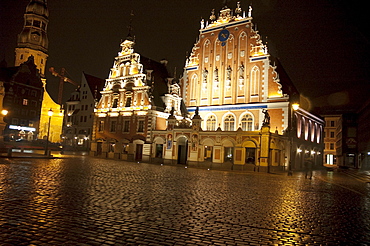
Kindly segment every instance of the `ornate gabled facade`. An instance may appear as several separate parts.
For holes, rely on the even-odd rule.
[[[267,109],[271,116],[271,129],[276,130],[280,133],[288,127],[289,97],[283,93],[276,67],[271,64],[267,47],[262,41],[252,22],[251,11],[251,6],[247,14],[243,12],[239,3],[233,14],[231,9],[225,6],[220,12],[217,19],[213,10],[209,21],[202,20],[199,38],[186,62],[183,83],[184,98],[190,112],[194,112],[196,106],[199,106],[199,112],[204,121],[201,127],[206,130],[215,130],[219,126],[224,130],[237,130],[239,126],[244,130],[257,130],[261,127],[260,123],[263,118],[262,110]]]
[[[133,160],[141,160],[150,155],[152,137],[151,132],[154,130],[162,130],[166,129],[166,120],[170,113],[178,116],[182,115],[181,110],[181,98],[179,98],[179,87],[169,76],[164,62],[160,63],[151,60],[141,56],[134,51],[134,39],[129,35],[121,44],[121,50],[115,59],[108,78],[101,93],[101,97],[96,106],[94,115],[93,140],[91,147],[91,154],[106,157]]]
[[[153,157],[164,157],[164,161],[169,160],[188,165],[223,165],[228,168],[239,169],[252,169],[257,170],[275,168],[283,169],[287,168],[296,169],[302,168],[305,158],[313,157],[317,165],[322,165],[322,127],[324,122],[317,117],[302,109],[293,110],[292,105],[299,102],[299,94],[283,70],[272,62],[267,47],[262,41],[252,22],[252,7],[245,13],[239,3],[234,11],[225,5],[220,11],[217,18],[213,9],[209,21],[201,20],[199,37],[186,61],[183,77],[181,79],[181,92],[188,110],[192,118],[191,123],[171,116],[167,120],[167,131],[153,131]],[[279,69],[284,76],[280,77]],[[310,136],[303,135],[302,131]]]

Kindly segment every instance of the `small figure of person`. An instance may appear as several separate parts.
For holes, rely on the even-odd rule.
[[[312,172],[313,166],[313,159],[311,158],[307,158],[304,163],[305,173],[305,178],[308,179],[306,178],[312,179],[313,171]]]

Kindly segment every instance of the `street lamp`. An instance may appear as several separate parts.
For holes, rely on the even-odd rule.
[[[6,116],[8,114],[8,110],[4,109],[1,111],[1,115]]]
[[[48,144],[49,146],[49,136],[50,132],[51,118],[53,114],[53,112],[51,108],[48,112],[49,119],[48,120],[48,125],[47,136],[46,140],[45,155],[49,156],[50,152],[49,154]]]
[[[8,114],[8,110],[4,109],[2,109],[1,112],[1,117],[2,117],[0,121],[0,142],[3,142],[4,140],[4,131],[6,124],[4,120],[4,117]]]
[[[293,103],[290,108],[290,127],[289,131],[290,145],[290,156],[288,165],[288,176],[292,176],[292,167],[293,149],[293,138],[294,132],[293,134],[294,126],[293,128],[294,111],[298,110],[300,105],[297,103]]]

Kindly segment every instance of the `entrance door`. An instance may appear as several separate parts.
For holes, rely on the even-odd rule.
[[[136,144],[136,152],[135,159],[136,161],[140,161],[142,160],[143,148],[143,144]]]
[[[178,145],[178,152],[177,163],[180,164],[185,164],[186,166],[187,162],[188,146],[188,142],[187,139],[183,138],[181,138],[177,141]]]
[[[98,156],[102,154],[102,142],[97,142],[97,154]]]
[[[245,158],[246,156],[245,162],[248,164],[255,164],[255,148],[248,148],[247,146],[246,151],[246,153]]]
[[[213,146],[205,146],[204,149],[204,160],[207,161],[212,161],[213,150]]]
[[[233,162],[233,156],[234,148],[232,147],[224,147],[224,159],[225,163],[227,161]]]

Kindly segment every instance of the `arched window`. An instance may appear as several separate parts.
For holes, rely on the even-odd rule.
[[[256,66],[254,66],[251,71],[250,81],[251,91],[251,96],[254,96],[259,94],[259,90],[260,76],[260,71],[258,67]]]
[[[195,74],[192,78],[191,85],[191,90],[192,88],[191,95],[191,99],[196,99],[197,97],[197,92],[198,82],[198,78]]]
[[[235,125],[235,120],[233,115],[230,114],[228,115],[224,118],[224,130],[227,131],[234,131]]]
[[[253,129],[253,119],[251,115],[247,114],[246,115],[245,114],[241,120],[241,127],[243,131],[252,131]]]
[[[206,123],[206,130],[209,131],[215,131],[216,129],[216,119],[214,115],[212,115],[208,117]]]

